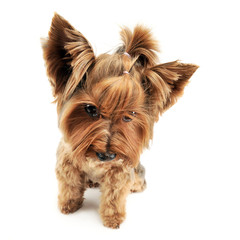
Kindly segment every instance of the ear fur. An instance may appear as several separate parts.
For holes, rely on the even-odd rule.
[[[133,33],[128,27],[123,27],[120,33],[121,38],[124,44],[120,51],[125,52],[126,52],[132,57],[130,58],[135,58],[135,61],[140,64],[144,67],[148,66],[152,66],[157,63],[156,62],[158,58],[157,59],[156,51],[159,51],[159,48],[158,43],[153,37],[150,29],[142,26],[141,25],[137,25],[134,29]]]
[[[91,46],[84,36],[70,25],[66,20],[56,13],[53,18],[48,38],[44,40],[42,45],[43,51],[43,55],[46,63],[47,73],[49,77],[50,82],[53,87],[53,95],[58,98],[62,96],[65,98],[69,97],[73,92],[76,87],[82,79],[89,67],[94,63],[95,57]]]
[[[149,96],[149,102],[150,108],[154,115],[156,122],[158,119],[158,115],[162,113],[175,104],[178,98],[181,97],[184,91],[184,87],[188,84],[189,80],[195,71],[197,70],[198,66],[191,64],[184,64],[177,61],[173,61],[175,62],[171,62],[154,66],[150,68],[146,69],[144,75],[145,75],[143,83],[145,89]]]

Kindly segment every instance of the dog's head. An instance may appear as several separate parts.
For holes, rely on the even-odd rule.
[[[175,103],[178,97],[182,95],[185,86],[197,67],[191,64],[183,64],[177,61],[158,65],[158,59],[156,53],[158,49],[158,45],[147,28],[138,25],[132,33],[128,28],[121,29],[122,46],[118,48],[114,54],[103,54],[96,57],[91,46],[85,37],[60,16],[55,13],[49,33],[49,37],[43,43],[44,58],[46,62],[47,73],[56,99],[59,118],[59,126],[63,133],[65,141],[69,143],[72,149],[73,155],[79,159],[83,159],[87,156],[94,158],[98,161],[103,161],[123,159],[133,166],[137,165],[140,154],[144,148],[148,146],[149,141],[152,137],[153,125],[158,120],[158,116]]]

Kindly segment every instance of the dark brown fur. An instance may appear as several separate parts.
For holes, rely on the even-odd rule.
[[[128,192],[142,191],[145,187],[144,170],[140,163],[140,155],[147,146],[153,134],[153,125],[161,114],[174,104],[183,93],[184,88],[192,75],[197,69],[196,65],[180,63],[176,61],[159,65],[157,54],[158,44],[152,37],[150,30],[142,26],[137,26],[133,32],[123,27],[120,34],[124,44],[113,54],[103,54],[96,57],[90,44],[85,37],[60,16],[55,13],[49,33],[49,37],[43,42],[43,50],[48,76],[53,89],[53,94],[56,99],[59,118],[59,127],[63,134],[63,138],[59,146],[57,155],[58,159],[56,170],[59,186],[59,207],[63,213],[73,212],[81,207],[85,188],[99,182],[102,194],[100,212],[104,225],[113,228],[118,228],[125,217],[125,202]],[[116,153],[115,158],[111,161],[103,162],[97,157],[96,153]],[[98,112],[95,117],[89,115],[86,111],[86,105],[94,106]]]

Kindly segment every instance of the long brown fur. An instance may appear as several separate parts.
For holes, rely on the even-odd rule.
[[[48,76],[53,89],[53,94],[56,99],[59,122],[59,127],[63,135],[57,153],[57,160],[56,173],[59,183],[59,209],[66,214],[74,212],[82,206],[84,193],[87,187],[94,185],[99,185],[102,193],[101,202],[99,211],[105,226],[117,229],[125,218],[125,204],[127,195],[131,192],[143,191],[146,186],[143,167],[140,163],[140,155],[149,142],[153,135],[153,126],[161,114],[174,104],[181,95],[191,76],[197,69],[196,65],[182,63],[178,61],[162,64],[158,63],[157,52],[159,48],[149,29],[139,25],[132,31],[125,27],[121,29],[122,46],[118,48],[114,54],[103,54],[96,57],[90,44],[85,37],[60,16],[56,13],[53,18],[48,38],[43,42],[43,51]],[[97,153],[103,153],[107,158],[111,154],[115,154],[111,161],[103,161]],[[93,107],[97,111],[96,115],[88,114],[86,108],[88,106]]]

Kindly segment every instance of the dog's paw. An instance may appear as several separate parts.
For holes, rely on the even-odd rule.
[[[116,229],[120,228],[120,224],[124,221],[124,217],[123,217],[118,214],[117,214],[113,216],[107,216],[103,217],[103,222],[104,226],[114,229]]]
[[[71,199],[64,203],[59,203],[59,207],[61,212],[64,214],[74,213],[75,212],[82,207],[83,199]]]

